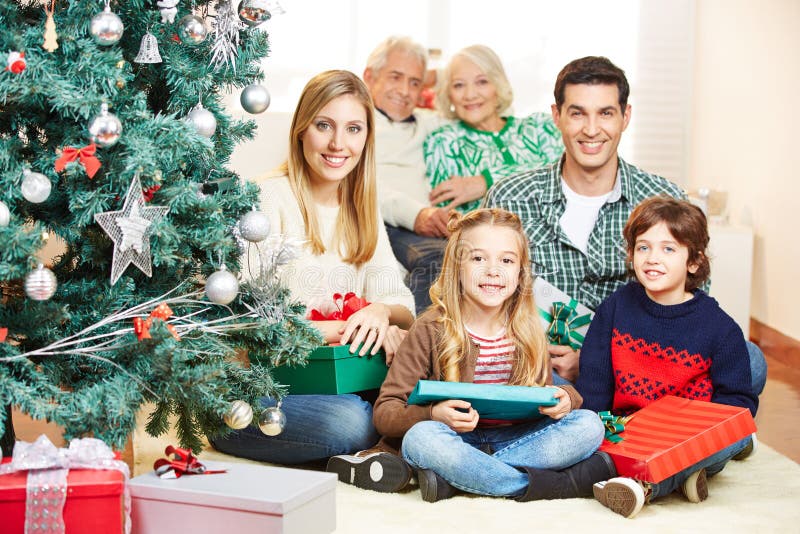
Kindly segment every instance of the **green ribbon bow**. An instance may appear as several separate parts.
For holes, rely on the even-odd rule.
[[[576,330],[591,322],[591,314],[578,315],[577,308],[578,303],[575,299],[571,299],[569,303],[555,301],[552,305],[553,315],[539,308],[539,313],[549,324],[546,333],[550,342],[557,345],[568,345],[574,350],[578,350],[581,346],[585,337]]]
[[[605,434],[605,438],[612,443],[619,443],[625,439],[617,434],[624,432],[625,425],[629,420],[631,416],[625,417],[615,416],[609,411],[605,411],[603,412],[599,412],[598,414],[606,430]]]

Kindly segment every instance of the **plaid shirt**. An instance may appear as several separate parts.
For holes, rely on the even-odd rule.
[[[483,206],[502,208],[517,214],[521,220],[529,241],[534,273],[593,310],[607,297],[627,280],[625,243],[622,232],[632,209],[643,200],[654,195],[663,194],[685,199],[686,195],[678,186],[661,177],[644,172],[619,158],[617,177],[611,194],[598,213],[598,218],[588,240],[587,255],[573,245],[560,226],[560,219],[566,208],[566,199],[562,191],[561,174],[562,159],[552,165],[506,178],[493,186],[486,195]]]

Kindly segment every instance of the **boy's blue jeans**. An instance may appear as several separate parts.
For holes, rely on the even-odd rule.
[[[565,468],[585,459],[594,453],[601,443],[604,435],[604,428],[596,413],[586,410],[574,410],[560,420],[544,417],[535,421],[499,427],[478,428],[468,433],[457,433],[444,424],[436,421],[423,421],[416,424],[405,434],[402,446],[402,456],[413,468],[431,469],[455,487],[471,493],[494,496],[515,496],[523,494],[529,483],[528,475],[520,467],[531,467],[557,470]]]

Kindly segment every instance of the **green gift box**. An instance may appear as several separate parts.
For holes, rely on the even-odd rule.
[[[278,382],[289,386],[289,394],[334,394],[349,393],[380,388],[388,371],[383,350],[373,356],[367,355],[360,357],[349,352],[350,345],[319,346],[309,355],[307,365],[303,367],[278,366],[272,370],[273,377]]]

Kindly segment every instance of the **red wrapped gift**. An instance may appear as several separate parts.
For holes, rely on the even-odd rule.
[[[702,460],[756,431],[756,426],[748,409],[703,401],[692,400],[673,396],[665,396],[640,410],[626,423],[624,431],[620,435],[624,440],[616,444],[606,440],[599,448],[611,456],[620,475],[644,481],[657,483]]]
[[[26,532],[26,522],[30,531],[38,531],[43,521],[51,529],[42,532],[67,532],[71,534],[92,534],[100,532],[111,534],[130,532],[130,523],[127,518],[130,507],[127,489],[127,468],[102,441],[90,438],[73,441],[69,449],[58,449],[42,435],[34,444],[16,442],[13,458],[5,458],[0,466],[0,515],[3,533],[14,534]],[[65,474],[66,487],[51,481]],[[21,444],[27,447],[28,454],[17,454]],[[41,485],[34,484],[35,477],[41,477]],[[36,500],[31,498],[32,493],[42,498]],[[76,468],[79,464],[89,468]]]

